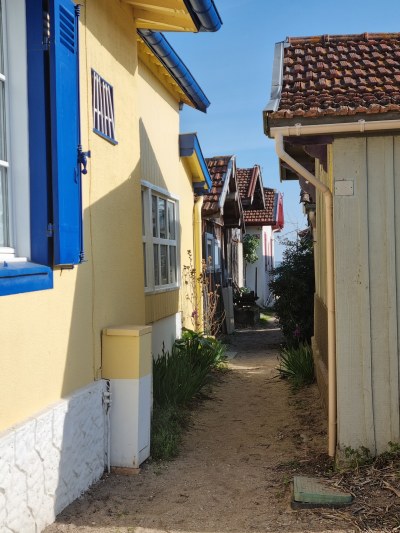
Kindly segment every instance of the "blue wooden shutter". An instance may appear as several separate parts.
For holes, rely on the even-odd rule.
[[[28,79],[29,138],[30,193],[31,260],[37,263],[51,266],[53,262],[52,242],[48,234],[49,224],[52,220],[52,213],[51,186],[49,176],[50,147],[49,130],[50,117],[48,101],[47,80],[47,47],[44,38],[44,15],[41,2],[34,0],[26,0],[27,55]]]
[[[50,49],[50,92],[51,114],[51,141],[52,163],[53,209],[54,253],[54,265],[71,265],[80,263],[83,258],[81,179],[80,166],[78,162],[78,147],[80,143],[79,102],[78,11],[72,0],[51,0],[50,5],[51,36]]]

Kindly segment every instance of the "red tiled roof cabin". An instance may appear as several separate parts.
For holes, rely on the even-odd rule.
[[[253,168],[237,169],[237,179],[243,210],[246,234],[258,236],[259,244],[256,253],[258,258],[254,264],[245,264],[245,285],[258,296],[256,303],[261,306],[266,306],[272,304],[272,296],[269,289],[269,283],[271,270],[274,266],[274,232],[283,229],[283,200],[281,194],[273,189],[264,187],[260,166],[255,164]]]
[[[314,226],[316,283],[313,349],[319,385],[327,405],[329,425],[329,453],[333,455],[347,446],[356,449],[364,445],[374,454],[384,452],[389,441],[400,442],[399,385],[400,305],[400,230],[397,223],[400,215],[400,34],[362,34],[352,35],[291,38],[276,45],[271,99],[264,112],[265,134],[275,139],[282,179],[299,179],[316,187],[316,216]]]

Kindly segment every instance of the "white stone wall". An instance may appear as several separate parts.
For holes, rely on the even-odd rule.
[[[178,313],[152,323],[152,353],[155,358],[161,354],[164,345],[164,349],[170,351],[175,339],[181,337],[182,330],[181,313]]]
[[[38,533],[55,520],[56,515],[75,499],[103,474],[105,464],[106,428],[102,397],[106,387],[106,381],[100,380],[75,393],[70,397],[55,404],[45,411],[0,435],[0,532],[5,533]]]

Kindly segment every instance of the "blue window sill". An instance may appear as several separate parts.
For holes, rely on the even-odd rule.
[[[0,296],[50,289],[53,288],[53,273],[50,267],[29,262],[16,262],[12,263],[2,262],[0,265]]]
[[[101,137],[109,142],[114,145],[116,145],[119,143],[115,139],[110,137],[99,130],[95,128],[93,128],[93,132],[94,132]]]

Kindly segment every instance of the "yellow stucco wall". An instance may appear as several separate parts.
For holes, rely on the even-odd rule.
[[[0,298],[1,371],[0,376],[0,431],[24,419],[99,377],[101,358],[101,331],[104,327],[123,324],[145,324],[145,301],[143,289],[143,262],[141,256],[141,214],[140,197],[138,88],[136,35],[130,6],[117,0],[81,0],[80,44],[82,145],[84,150],[90,149],[92,153],[87,174],[82,181],[85,250],[87,262],[71,270],[55,270],[54,275],[54,289],[10,296]],[[114,86],[117,146],[113,145],[92,132],[91,87],[91,67]]]
[[[193,188],[190,173],[179,156],[179,110],[178,103],[144,64],[139,61],[139,102],[140,116],[139,120],[141,149],[141,178],[146,181],[172,194],[179,200],[179,223],[180,269],[189,262],[187,250],[193,251],[193,207],[194,203]],[[185,317],[192,312],[186,307],[182,289],[151,294],[146,293],[146,323],[151,323],[183,310]],[[185,325],[191,326],[186,320]]]

